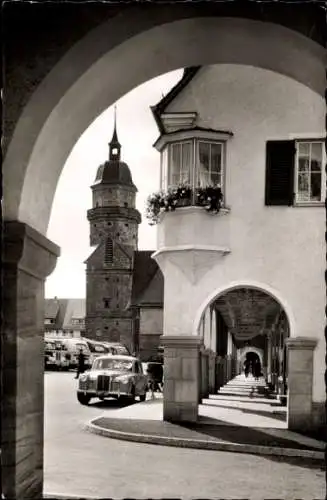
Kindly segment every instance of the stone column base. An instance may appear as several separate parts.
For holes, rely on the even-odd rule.
[[[177,422],[192,422],[197,421],[198,415],[198,404],[200,385],[200,375],[199,365],[200,347],[203,341],[202,338],[194,336],[163,336],[161,342],[164,348],[164,386],[163,417],[164,421]]]
[[[296,431],[311,429],[313,416],[312,407],[313,362],[313,352],[317,343],[316,339],[303,337],[287,338],[286,343],[288,350],[288,429]]]
[[[316,431],[322,434],[320,435],[325,439],[327,438],[326,415],[326,407],[324,402],[313,402],[312,405],[312,428]]]

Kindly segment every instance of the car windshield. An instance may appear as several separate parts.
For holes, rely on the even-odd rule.
[[[104,369],[115,370],[132,371],[133,365],[133,361],[120,359],[97,359],[99,360],[95,360],[93,365],[93,369]]]

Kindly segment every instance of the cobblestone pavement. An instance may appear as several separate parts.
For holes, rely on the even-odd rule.
[[[85,432],[84,427],[85,423],[93,418],[106,414],[113,417],[119,406],[117,402],[96,403],[85,408],[77,402],[75,393],[76,383],[73,373],[46,372],[45,380],[45,493],[112,498],[187,498],[264,499],[325,499],[325,473],[309,461],[300,461],[289,458],[265,457],[224,452],[183,449],[113,440]]]

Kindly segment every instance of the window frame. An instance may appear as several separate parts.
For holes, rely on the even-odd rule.
[[[225,167],[225,142],[216,140],[204,139],[200,138],[195,140],[196,156],[196,164],[194,164],[194,188],[198,187],[198,180],[200,161],[200,143],[209,144],[210,146],[210,157],[209,178],[211,174],[211,153],[212,145],[217,145],[221,146],[221,163],[220,174],[221,180],[219,184],[224,194],[225,171],[224,173]],[[205,185],[200,187],[206,187]]]
[[[199,154],[200,148],[200,143],[206,143],[210,145],[219,145],[221,148],[220,186],[225,199],[226,160],[227,153],[226,155],[227,139],[216,139],[208,137],[188,137],[184,139],[181,138],[175,141],[171,141],[166,144],[164,149],[161,151],[160,174],[160,189],[163,191],[176,187],[176,185],[172,183],[172,163],[173,147],[177,145],[190,144],[190,185],[193,191],[198,187],[198,178],[200,162],[200,158]]]
[[[296,138],[295,141],[294,173],[294,206],[323,206],[325,202],[326,194],[326,158],[325,139],[321,138]],[[310,144],[310,153],[309,157],[310,161],[310,168],[309,173],[311,173],[311,152],[312,144],[320,143],[322,150],[321,177],[321,196],[320,200],[299,200],[298,196],[299,194],[298,188],[299,182],[299,161],[300,153],[299,155],[300,144]],[[309,174],[309,192],[310,194],[311,177]]]
[[[181,156],[181,164],[179,170],[179,179],[181,176],[181,171],[182,173],[181,167],[183,164],[183,145],[190,144],[190,160],[189,173],[190,185],[192,182],[194,165],[193,150],[193,139],[186,139],[172,142],[168,145],[167,166],[167,173],[166,177],[167,183],[167,187],[170,188],[176,187],[181,184],[181,180],[177,184],[173,184],[172,179],[173,148],[179,145]]]

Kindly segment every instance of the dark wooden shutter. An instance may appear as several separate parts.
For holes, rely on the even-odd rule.
[[[293,205],[294,193],[294,172],[295,150],[295,141],[268,141],[266,144],[266,179],[265,202],[266,205]]]

